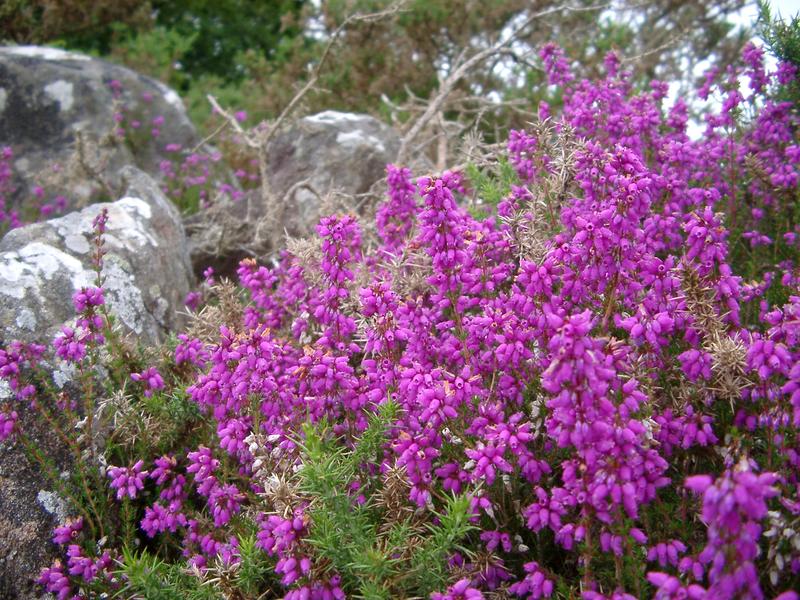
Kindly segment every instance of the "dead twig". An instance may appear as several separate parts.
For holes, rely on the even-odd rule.
[[[214,96],[208,94],[207,98],[212,107],[224,120],[228,127],[232,127],[242,138],[247,146],[256,151],[258,158],[262,199],[267,207],[276,201],[271,185],[268,171],[269,157],[268,144],[280,130],[283,124],[310,91],[315,88],[323,67],[326,63],[332,48],[346,29],[356,22],[374,22],[397,14],[402,11],[405,0],[398,0],[386,9],[378,12],[365,14],[357,13],[348,16],[331,35],[324,48],[317,63],[306,82],[291,99],[277,118],[271,121],[265,121],[245,132],[233,114],[222,108]],[[221,126],[215,134],[226,128]],[[213,139],[213,134],[204,142]]]
[[[502,55],[516,56],[517,52],[510,47],[533,22],[549,15],[560,12],[595,11],[609,7],[608,3],[584,7],[578,7],[567,4],[558,5],[529,15],[523,22],[513,28],[511,32],[490,46],[474,54],[470,58],[466,58],[467,49],[462,50],[454,61],[452,71],[448,76],[441,80],[435,95],[427,102],[427,106],[423,113],[415,120],[403,137],[397,159],[397,164],[404,164],[408,159],[412,145],[421,133],[443,110],[445,103],[457,84],[470,72],[480,64],[490,58]]]

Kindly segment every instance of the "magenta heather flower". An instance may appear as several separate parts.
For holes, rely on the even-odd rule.
[[[535,154],[538,147],[538,141],[536,137],[521,130],[510,130],[507,148],[510,158],[519,177],[525,184],[533,184],[537,172],[534,163]],[[512,190],[512,197],[506,200],[498,210],[500,215],[508,215],[510,206],[506,205],[511,203],[515,204],[521,200],[528,200],[531,194],[524,188],[514,186]]]
[[[185,362],[189,362],[198,369],[204,369],[210,357],[210,354],[202,341],[196,338],[191,339],[185,334],[179,334],[178,337],[180,341],[175,348],[175,364],[179,365]]]
[[[378,209],[376,217],[377,229],[387,251],[394,251],[405,243],[413,228],[416,211],[416,189],[413,183],[410,169],[389,164],[386,168],[389,197]]]
[[[83,550],[80,546],[76,544],[68,545],[67,552],[67,563],[68,573],[75,577],[79,577],[87,582],[93,581],[97,575],[98,568],[94,560],[84,555]]]
[[[341,308],[342,304],[349,296],[348,285],[356,278],[350,264],[361,259],[361,234],[356,220],[350,216],[339,217],[331,216],[322,219],[317,227],[317,232],[322,239],[322,250],[323,256],[321,267],[327,285],[322,293],[321,302],[315,309],[313,315],[325,328],[322,337],[317,341],[320,346],[327,346],[340,352],[357,351],[359,346],[348,343],[356,328],[354,319],[342,313]]]
[[[197,291],[191,291],[185,296],[184,301],[184,305],[192,311],[196,311],[199,307],[202,300],[202,294]]]
[[[536,562],[529,562],[524,565],[525,574],[524,578],[509,587],[509,592],[514,595],[525,598],[527,600],[535,600],[541,598],[548,598],[552,596],[554,589],[554,581],[544,573]]]
[[[749,347],[746,356],[748,367],[757,372],[759,377],[763,380],[769,379],[774,373],[786,375],[794,362],[790,353],[784,344],[775,342],[771,340],[756,339]]]
[[[460,289],[460,267],[466,260],[464,233],[465,217],[463,210],[456,203],[453,193],[460,184],[460,177],[456,173],[445,172],[440,179],[421,178],[417,183],[419,191],[423,196],[424,209],[419,215],[421,228],[418,238],[418,243],[428,248],[433,262],[434,275],[428,278],[429,283],[437,288],[440,295],[433,298],[433,302],[446,296],[455,297]]]
[[[18,418],[19,418],[17,411],[11,410],[8,411],[4,410],[0,410],[0,441],[4,441],[10,437],[11,437],[14,432]]]
[[[72,592],[71,584],[68,578],[64,572],[63,567],[60,561],[55,561],[52,566],[42,570],[37,581],[41,585],[49,592],[56,595],[59,600],[66,600]]]
[[[190,463],[186,470],[189,473],[194,474],[195,483],[199,486],[198,491],[202,496],[207,496],[216,485],[216,479],[213,474],[219,465],[219,461],[213,458],[210,448],[201,447],[196,451],[188,452],[188,458]]]
[[[436,592],[430,595],[431,600],[484,600],[484,595],[478,589],[471,587],[471,581],[465,578],[460,580],[448,588],[446,592],[442,593]]]
[[[173,456],[162,456],[154,460],[155,467],[149,474],[150,478],[154,480],[158,486],[163,486],[164,485],[175,476],[175,469],[177,465],[177,459]]]
[[[108,217],[109,217],[107,208],[103,208],[96,216],[93,220],[93,227],[96,236],[100,236],[105,233],[107,227]]]
[[[761,531],[760,521],[767,515],[767,500],[779,493],[774,486],[778,477],[773,473],[756,474],[747,458],[742,458],[734,468],[727,471],[716,481],[706,475],[697,475],[686,480],[686,487],[703,497],[702,516],[708,528],[708,542],[697,559],[708,567],[709,593],[712,597],[734,597],[742,593],[753,598],[762,598],[763,594],[754,562],[759,552],[758,542]]]
[[[122,500],[126,496],[132,499],[135,499],[144,486],[144,481],[149,471],[142,470],[144,464],[143,460],[139,460],[131,467],[108,467],[107,476],[112,479],[110,486],[117,491],[116,496],[118,500]]]
[[[103,305],[105,303],[102,289],[97,287],[90,287],[88,288],[83,288],[74,294],[73,298],[73,302],[75,309],[78,313],[83,313],[92,308]]]
[[[689,381],[696,381],[701,378],[707,380],[711,378],[711,374],[712,360],[710,355],[706,352],[695,349],[691,349],[684,352],[677,357],[686,376]]]
[[[83,518],[79,516],[79,518],[68,521],[63,525],[59,526],[54,529],[54,534],[52,539],[55,544],[62,545],[75,541],[83,527]]]
[[[568,83],[573,79],[573,75],[571,74],[569,64],[562,49],[554,43],[548,43],[541,48],[539,55],[544,64],[548,76],[548,80],[551,85],[563,85]]]
[[[658,562],[659,566],[664,567],[670,566],[677,567],[681,555],[686,552],[687,548],[685,544],[679,540],[673,540],[669,542],[656,544],[648,549],[647,558],[648,562]]]
[[[151,367],[140,373],[132,373],[130,378],[134,381],[143,383],[145,389],[144,393],[146,397],[151,397],[155,391],[163,390],[165,386],[163,379],[158,371],[156,367]]]
[[[55,350],[57,356],[69,362],[80,362],[86,355],[86,340],[89,333],[81,328],[74,329],[66,325],[61,328],[61,333],[54,339],[53,343]]]
[[[657,588],[654,596],[654,600],[704,600],[715,596],[709,596],[708,592],[701,586],[696,584],[685,585],[676,577],[660,572],[649,572],[646,577],[650,583]]]
[[[166,508],[160,503],[155,503],[145,509],[145,515],[141,521],[140,526],[147,536],[151,538],[160,533],[168,532],[175,533],[179,526],[186,526],[188,522],[186,516],[181,511],[181,502],[172,500]]]
[[[239,512],[241,504],[244,498],[235,485],[231,484],[215,486],[211,491],[208,497],[208,504],[211,509],[215,527],[221,527],[228,523],[233,515]]]
[[[352,573],[338,573],[312,542],[321,504],[292,480],[304,460],[302,428],[324,423],[337,451],[352,452],[382,404],[396,411],[381,446],[340,484],[344,501],[355,510],[373,511],[383,483],[391,487],[393,502],[407,502],[413,528],[439,525],[445,496],[464,493],[469,502],[468,522],[476,528],[447,559],[450,579],[433,598],[473,598],[505,593],[524,598],[546,598],[562,592],[592,600],[633,598],[622,586],[648,578],[640,593],[658,598],[756,598],[791,586],[800,570],[797,541],[800,398],[799,228],[793,216],[800,177],[800,120],[794,107],[772,93],[797,72],[785,64],[771,70],[757,45],[746,45],[742,62],[709,73],[700,93],[718,96],[722,105],[709,109],[704,133],[689,137],[690,104],[670,98],[667,82],[634,80],[617,54],[606,55],[602,79],[577,81],[563,51],[549,43],[539,52],[555,103],[540,105],[541,127],[512,131],[507,144],[510,184],[495,210],[471,189],[485,216],[476,219],[461,202],[468,184],[458,172],[416,179],[407,167],[387,166],[387,199],[376,211],[375,236],[352,215],[326,216],[316,228],[318,247],[298,256],[284,249],[269,266],[246,258],[237,267],[244,307],[238,322],[221,326],[217,337],[179,335],[169,384],[183,386],[201,414],[196,448],[170,448],[174,455],[148,456],[156,497],[137,509],[142,531],[172,553],[178,537],[187,563],[201,571],[239,564],[243,520],[255,514],[258,541],[290,600],[342,598],[357,592]],[[192,193],[204,207],[221,195],[251,194],[258,180],[258,163],[235,169],[242,190],[213,180],[217,155],[170,146],[161,170],[168,194]],[[0,436],[15,434],[17,401],[39,406],[41,393],[27,373],[38,360],[20,344],[0,351],[0,373],[14,394],[0,406]],[[80,320],[59,335],[55,351],[69,360],[82,360],[102,333],[102,290],[90,287],[74,297]],[[57,592],[80,578],[97,578],[103,567],[75,544],[76,530],[65,524],[53,538],[68,546],[68,567],[55,566],[43,580]],[[117,498],[140,497],[146,474],[140,461],[130,468],[110,467]],[[131,376],[147,395],[167,385],[153,366]],[[140,114],[140,134],[163,124]],[[132,112],[119,112],[119,125],[133,133]],[[680,523],[664,522],[665,510],[681,511]],[[276,492],[285,477],[292,492],[288,500]],[[695,503],[681,482],[702,497]]]

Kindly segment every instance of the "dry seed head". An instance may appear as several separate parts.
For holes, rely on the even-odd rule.
[[[386,270],[392,283],[392,289],[401,297],[413,297],[431,288],[426,279],[432,274],[431,258],[428,253],[412,244],[407,244],[400,256],[389,256],[380,266]]]
[[[220,327],[224,326],[235,333],[242,331],[244,308],[236,286],[229,279],[222,279],[219,283],[210,288],[212,296],[218,301],[214,304],[207,304],[197,313],[190,314],[190,322],[186,335],[199,339],[208,345],[218,341]]]
[[[389,529],[394,523],[400,522],[414,515],[414,509],[409,505],[408,500],[410,487],[404,467],[395,466],[387,470],[383,477],[383,484],[380,490],[375,496],[377,506],[384,508],[388,519],[383,528]]]
[[[722,333],[727,329],[716,309],[717,297],[714,290],[703,282],[697,272],[688,265],[677,268],[685,296],[686,310],[693,319],[695,326],[704,334],[708,336],[714,333]]]
[[[716,331],[710,334],[703,343],[703,347],[712,357],[712,390],[720,397],[730,401],[732,406],[741,396],[743,390],[752,384],[746,377],[746,350],[742,341]]]

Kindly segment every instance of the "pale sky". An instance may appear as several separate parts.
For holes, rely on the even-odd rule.
[[[773,16],[781,15],[786,20],[800,12],[800,0],[771,0],[769,2]],[[751,2],[742,13],[743,20],[750,23],[755,22],[757,14],[756,2]]]
[[[785,17],[795,16],[800,10],[800,0],[775,0],[769,4],[773,7],[773,12],[780,12]]]

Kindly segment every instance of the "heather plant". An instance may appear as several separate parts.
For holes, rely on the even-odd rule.
[[[238,265],[239,286],[208,273],[189,327],[158,350],[132,349],[121,340],[104,308],[102,281],[74,297],[77,319],[55,341],[57,357],[73,366],[78,387],[74,406],[42,376],[43,348],[13,344],[0,355],[0,373],[16,396],[0,411],[0,432],[26,445],[18,415],[25,404],[36,410],[62,401],[66,441],[74,439],[79,489],[63,485],[77,517],[55,529],[62,557],[39,576],[44,588],[62,598],[109,594],[124,597],[437,598],[797,598],[800,575],[798,480],[800,409],[800,267],[798,261],[798,114],[780,93],[797,78],[796,67],[784,61],[768,70],[760,47],[747,45],[741,62],[708,74],[699,94],[720,99],[698,140],[688,136],[689,110],[682,98],[669,104],[665,82],[638,89],[615,54],[607,55],[601,78],[578,78],[561,48],[547,44],[539,56],[548,84],[559,89],[564,107],[538,106],[539,122],[509,135],[506,151],[492,166],[416,177],[405,165],[387,165],[387,195],[371,227],[346,213],[322,218],[315,238],[294,243],[270,266],[249,258]],[[102,257],[102,223],[98,223],[98,262]]]
[[[69,203],[62,190],[76,177],[87,181],[91,187],[90,201],[110,200],[118,194],[109,181],[107,147],[119,144],[127,146],[135,160],[153,154],[166,156],[159,164],[162,192],[185,214],[192,214],[210,206],[224,197],[236,202],[241,201],[246,192],[261,185],[258,163],[252,151],[233,134],[217,132],[221,150],[204,143],[189,148],[164,140],[161,133],[166,118],[153,110],[153,96],[149,91],[134,99],[126,96],[121,81],[114,79],[108,82],[114,104],[113,120],[106,135],[101,136],[96,148],[91,148],[80,132],[76,133],[75,150],[67,165],[55,164],[44,174],[40,174],[28,197],[22,201],[12,202],[16,191],[14,167],[15,152],[11,146],[0,147],[0,232],[62,214]],[[248,116],[240,110],[234,117],[243,122]]]
[[[25,222],[49,218],[63,212],[67,204],[67,197],[57,193],[50,195],[46,189],[40,185],[34,186],[28,201],[23,203],[21,207],[15,208],[11,200],[16,190],[13,165],[14,152],[11,146],[2,146],[0,150],[0,234],[20,226]]]

